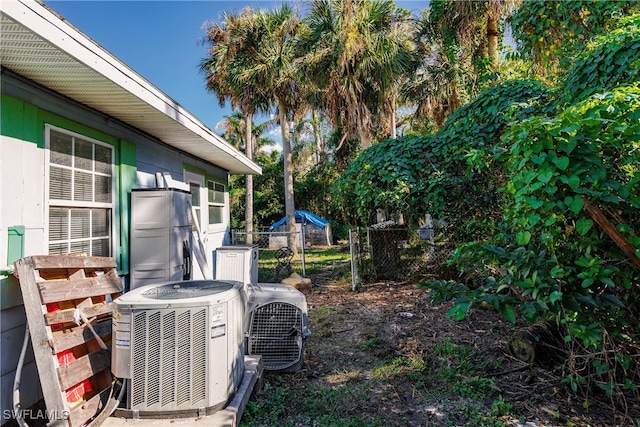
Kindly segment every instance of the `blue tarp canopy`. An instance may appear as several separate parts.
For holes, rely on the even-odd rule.
[[[305,210],[295,210],[295,219],[296,223],[306,223],[315,225],[321,228],[323,228],[330,222],[312,213]],[[270,229],[273,230],[286,223],[286,216],[280,220],[272,225]]]

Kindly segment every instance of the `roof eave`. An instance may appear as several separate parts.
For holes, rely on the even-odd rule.
[[[163,143],[223,168],[232,174],[261,174],[261,167],[237,150],[174,100],[149,82],[43,4],[34,0],[16,0],[2,3],[1,12],[2,16],[0,60],[5,67],[69,98],[105,113],[156,138]],[[38,43],[42,50],[33,49],[33,43]],[[19,25],[11,25],[10,20]]]

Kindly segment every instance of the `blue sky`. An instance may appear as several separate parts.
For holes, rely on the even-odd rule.
[[[198,70],[199,63],[207,54],[207,48],[201,41],[205,35],[203,25],[206,21],[222,22],[224,12],[236,13],[248,6],[257,9],[271,9],[280,5],[282,1],[261,0],[193,1],[188,0],[176,1],[129,1],[43,0],[47,5],[81,31],[180,104],[216,132],[222,133],[215,125],[231,112],[229,104],[224,108],[220,107],[217,98],[206,90],[204,77]],[[397,2],[398,5],[418,13],[426,6],[427,0]]]

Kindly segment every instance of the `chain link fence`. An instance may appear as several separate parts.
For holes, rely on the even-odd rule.
[[[259,282],[278,282],[292,273],[295,272],[302,276],[306,276],[305,244],[306,245],[303,229],[296,232],[260,231],[248,233],[244,231],[231,230],[230,235],[232,245],[252,244],[259,246],[258,275]],[[283,251],[284,248],[288,248],[288,235],[295,235],[298,240],[298,244],[297,253]]]
[[[433,229],[397,227],[374,227],[353,228],[349,232],[350,271],[352,288],[355,290],[365,284],[386,281],[417,281],[421,279],[435,278],[447,268],[446,261],[450,258],[456,244],[447,240],[443,233]],[[243,231],[231,230],[231,245],[252,244],[259,246],[259,269],[258,273],[260,282],[278,282],[294,272],[306,277],[307,270],[315,271],[323,267],[310,264],[305,255],[305,238],[302,230],[294,233],[299,242],[297,252],[290,257],[282,257],[282,249],[287,247],[288,232],[259,231],[248,234]]]
[[[367,227],[352,229],[349,236],[352,259],[352,286],[354,290],[363,284],[384,281],[403,281],[429,277],[439,273],[445,265],[455,248],[454,244],[432,229],[413,229],[395,226],[386,228]]]

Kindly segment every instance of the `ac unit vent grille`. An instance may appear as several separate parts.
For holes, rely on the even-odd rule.
[[[132,357],[133,369],[131,381],[132,398],[130,404],[130,409],[143,411],[174,410],[196,406],[201,401],[207,399],[207,372],[206,368],[207,324],[206,308],[202,308],[197,311],[186,309],[177,309],[151,310],[135,313],[133,317],[132,334]]]
[[[297,363],[302,356],[303,346],[303,340],[302,336],[303,324],[302,311],[297,307],[288,303],[274,302],[255,308],[252,313],[248,342],[248,354],[258,354],[262,356],[265,369],[274,370],[285,369]]]
[[[146,398],[146,389],[144,379],[146,375],[145,368],[146,370],[147,341],[146,337],[147,329],[147,312],[135,314],[134,319],[133,333],[134,337],[144,337],[144,339],[136,339],[132,340],[133,369],[132,378],[142,378],[142,381],[132,381],[131,387],[133,399],[131,403],[131,407],[136,407],[142,404]]]
[[[175,311],[170,311],[164,315],[163,323],[165,327],[163,331],[163,341],[165,344],[165,350],[162,354],[162,377],[165,379],[162,391],[162,401],[161,403],[163,407],[175,401],[175,377],[176,363],[175,359],[176,337],[176,315]]]
[[[192,387],[193,393],[192,400],[194,403],[205,399],[206,395],[206,371],[207,365],[206,342],[206,335],[194,336],[192,341],[193,345],[191,347],[193,351],[192,359],[193,363],[192,372]],[[206,313],[204,310],[195,314],[193,319],[194,327],[193,325],[194,330],[206,330]]]
[[[147,384],[147,406],[158,404],[160,400],[160,383],[161,379],[160,370],[160,358],[162,353],[161,342],[161,320],[160,312],[156,312],[149,315],[148,328],[148,357]]]

